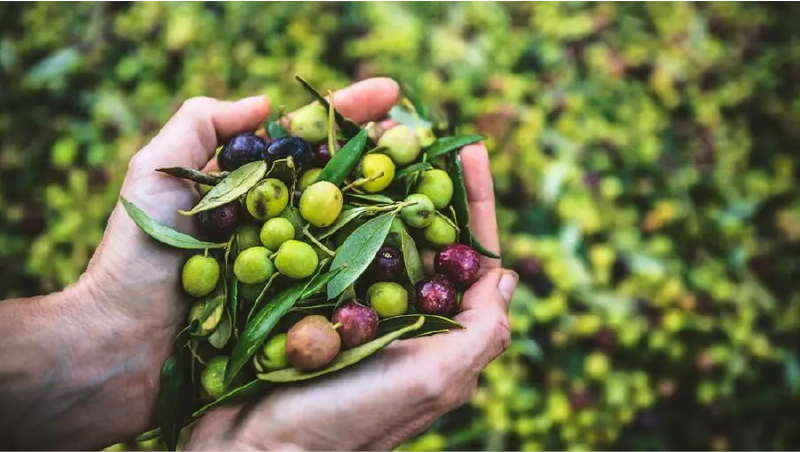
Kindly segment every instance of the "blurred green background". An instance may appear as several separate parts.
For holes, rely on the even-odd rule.
[[[401,447],[406,450],[799,449],[800,292],[795,290],[800,272],[800,197],[795,183],[799,158],[800,8],[791,3],[381,3],[3,3],[0,13],[0,298],[26,296],[56,290],[78,278],[101,237],[131,155],[148,141],[185,98],[200,95],[228,98],[267,93],[276,105],[298,106],[310,100],[293,78],[298,73],[324,91],[373,75],[389,75],[412,87],[462,131],[489,135],[505,264],[518,270],[524,282],[512,306],[513,347],[486,370],[472,403],[438,421],[431,430]]]

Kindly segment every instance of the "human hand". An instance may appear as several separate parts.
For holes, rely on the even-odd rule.
[[[514,272],[501,269],[497,260],[483,258],[484,275],[464,295],[461,311],[455,318],[467,328],[445,334],[396,342],[369,360],[351,369],[326,378],[275,390],[256,403],[223,407],[208,414],[199,422],[186,449],[227,450],[390,450],[427,427],[438,417],[468,401],[477,385],[478,373],[508,347],[510,336],[507,314],[508,305],[519,279]],[[471,227],[481,243],[496,253],[499,249],[493,190],[486,147],[472,144],[461,151],[471,215]]]

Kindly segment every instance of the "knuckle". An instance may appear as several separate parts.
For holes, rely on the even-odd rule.
[[[504,313],[499,313],[494,323],[493,334],[494,343],[498,346],[498,356],[509,348],[511,341],[511,333],[508,315]]]
[[[208,97],[199,96],[190,98],[184,101],[179,110],[181,112],[191,114],[197,114],[207,110],[210,106],[213,101],[212,99]]]

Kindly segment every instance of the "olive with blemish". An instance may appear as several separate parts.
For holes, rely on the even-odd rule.
[[[287,187],[280,179],[269,178],[262,181],[248,192],[246,199],[246,204],[248,212],[255,218],[260,220],[264,220],[276,217],[283,211],[288,204],[289,196]]]

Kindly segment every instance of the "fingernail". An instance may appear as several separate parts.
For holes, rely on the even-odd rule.
[[[263,103],[267,100],[265,95],[256,95],[258,96],[253,96],[241,99],[237,101],[237,103],[242,104],[250,104]]]
[[[498,289],[504,299],[507,303],[510,302],[518,283],[519,278],[516,272],[506,270],[500,280],[498,284]]]

